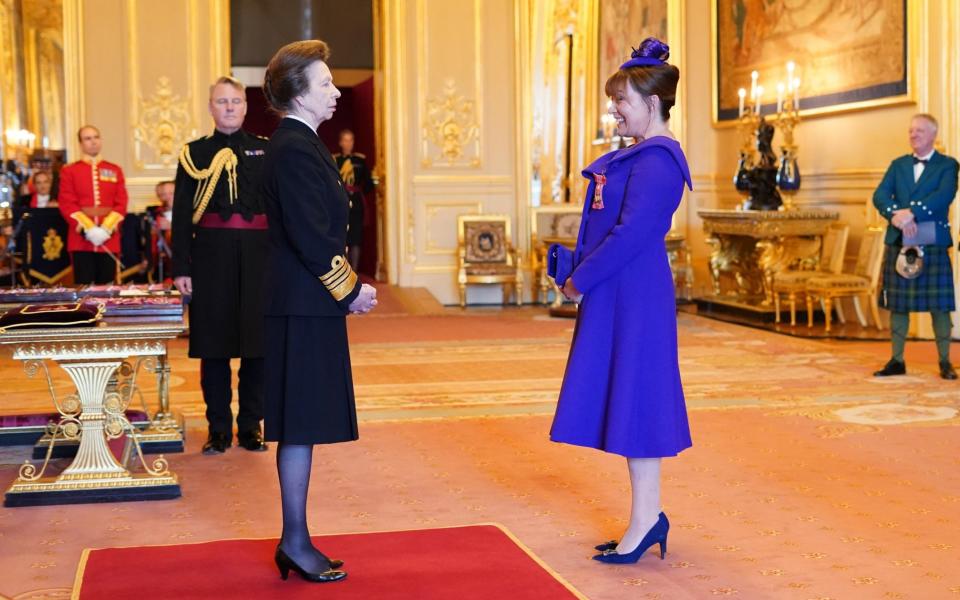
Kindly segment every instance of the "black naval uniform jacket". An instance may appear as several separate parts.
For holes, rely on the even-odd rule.
[[[263,172],[263,196],[269,223],[269,253],[265,292],[265,315],[272,316],[341,317],[348,315],[350,303],[358,296],[361,284],[345,258],[347,222],[349,202],[334,159],[314,131],[306,124],[291,118],[283,118],[271,138]]]
[[[373,192],[373,184],[370,170],[366,163],[366,156],[360,153],[353,153],[349,156],[339,153],[335,153],[334,158],[343,178],[343,166],[348,159],[352,165],[353,181],[343,179],[349,200],[349,226],[347,234],[347,246],[358,246],[362,244],[365,206],[365,195]]]
[[[189,176],[181,160],[176,175],[172,225],[173,275],[192,277],[193,293],[189,307],[190,335],[189,356],[193,358],[258,358],[263,356],[263,316],[262,293],[267,237],[267,230],[208,228],[192,222],[194,196],[200,182]],[[203,215],[218,215],[225,220],[238,212],[248,222],[264,212],[260,189],[260,177],[269,140],[241,130],[228,135],[216,130],[213,134],[190,142],[187,149],[195,167],[202,170],[208,168],[214,156],[223,148],[230,147],[237,159],[237,197],[232,201],[227,171],[222,173]]]

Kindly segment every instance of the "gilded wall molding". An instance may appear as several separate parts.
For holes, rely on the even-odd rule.
[[[450,201],[428,201],[424,202],[425,220],[425,228],[427,236],[424,254],[429,255],[443,255],[453,258],[457,248],[456,241],[456,217],[461,214],[483,214],[483,201],[472,201],[466,200],[460,201],[452,200]],[[434,238],[434,233],[437,226],[444,227],[449,227],[449,232],[453,233],[454,243],[449,246],[440,245]],[[453,221],[446,223],[436,223],[435,219],[442,210],[451,210],[464,207],[466,211],[458,211],[453,216]]]
[[[169,77],[161,76],[157,80],[154,92],[148,97],[139,96],[138,101],[137,120],[134,124],[134,155],[135,165],[140,169],[148,168],[165,169],[174,168],[180,148],[197,134],[191,113],[192,98],[188,96],[184,98],[174,92]],[[145,163],[144,148],[151,150],[152,163]]]
[[[457,166],[468,166],[476,169],[481,166],[480,147],[480,133],[474,101],[468,99],[459,93],[456,83],[453,79],[446,79],[441,95],[426,99],[422,135],[422,166],[428,168],[437,165],[452,167]],[[472,150],[472,156],[466,153],[467,149]]]

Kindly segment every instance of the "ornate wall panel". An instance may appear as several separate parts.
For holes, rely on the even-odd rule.
[[[465,0],[457,3],[438,0],[402,0],[382,3],[383,31],[384,130],[386,162],[385,176],[389,280],[404,285],[425,286],[444,303],[456,302],[456,223],[458,215],[486,213],[511,214],[516,228],[527,199],[519,199],[517,179],[517,140],[523,137],[518,127],[519,97],[515,73],[519,0]],[[486,299],[484,290],[470,290],[471,301]],[[523,244],[521,227],[513,242]]]
[[[65,43],[76,62],[67,65],[67,95],[69,107],[72,87],[79,87],[79,110],[67,115],[68,130],[72,132],[82,123],[92,123],[100,128],[103,136],[105,157],[119,162],[125,170],[132,206],[142,205],[153,197],[155,182],[173,177],[176,165],[176,156],[182,144],[212,128],[207,108],[207,87],[218,76],[229,72],[228,0],[167,0],[161,3],[138,0],[66,0],[64,9],[65,23]],[[71,157],[77,156],[75,143]]]

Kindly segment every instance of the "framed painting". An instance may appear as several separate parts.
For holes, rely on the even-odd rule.
[[[837,2],[833,0],[807,0],[800,2],[781,0],[712,0],[712,42],[714,124],[736,121],[739,115],[739,88],[750,89],[752,71],[758,72],[759,85],[765,89],[759,100],[763,114],[776,112],[778,83],[786,83],[788,61],[795,64],[794,78],[799,80],[798,96],[801,116],[862,109],[915,101],[910,47],[915,19],[911,17],[907,0],[859,0],[855,2]]]
[[[643,39],[652,36],[669,43],[668,21],[669,11],[668,0],[599,0],[598,28],[597,101],[598,117],[607,111],[608,98],[604,92],[604,85],[608,77],[618,70],[620,65],[630,57],[631,48],[637,47]],[[596,140],[605,137],[599,118],[594,121]]]

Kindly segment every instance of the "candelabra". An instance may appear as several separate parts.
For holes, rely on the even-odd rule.
[[[800,121],[798,92],[800,80],[793,77],[794,63],[790,61],[787,65],[788,85],[778,84],[777,89],[777,111],[772,124],[761,114],[763,87],[758,85],[758,72],[754,71],[751,76],[750,104],[745,106],[746,91],[743,87],[739,91],[739,115],[737,127],[741,141],[738,166],[734,179],[735,188],[744,196],[743,208],[757,210],[794,210],[793,198],[800,187],[801,179],[797,158],[798,148],[794,141],[793,134]],[[783,135],[782,154],[778,162],[772,144],[775,128],[779,128]]]

